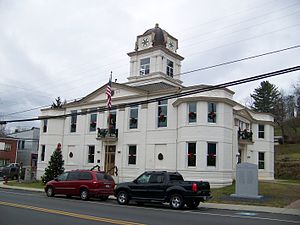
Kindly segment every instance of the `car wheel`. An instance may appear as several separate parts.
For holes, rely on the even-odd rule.
[[[104,201],[108,200],[108,196],[102,196],[99,198],[103,201]]]
[[[54,190],[53,187],[49,186],[50,187],[47,187],[46,191],[46,195],[49,197],[53,197],[55,193],[54,194]]]
[[[179,194],[173,194],[170,198],[170,207],[173,209],[181,209],[183,206],[184,205],[182,196]]]
[[[117,200],[120,205],[124,205],[128,204],[129,200],[129,196],[127,192],[125,191],[120,191],[117,195]]]
[[[186,203],[186,204],[189,209],[196,209],[198,206],[200,202],[200,200],[192,200]]]
[[[88,200],[89,198],[89,194],[88,190],[84,188],[85,189],[81,189],[80,194],[80,198],[83,200]]]

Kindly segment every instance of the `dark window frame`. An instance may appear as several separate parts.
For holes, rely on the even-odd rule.
[[[150,57],[146,58],[140,59],[140,75],[146,75],[150,73]]]
[[[217,143],[209,142],[207,144],[207,167],[216,167],[217,161]],[[211,145],[211,149],[210,147]]]
[[[196,142],[188,142],[187,145],[187,166],[190,167],[196,167],[197,165],[197,146]]]
[[[174,73],[174,62],[168,59],[167,60],[166,74],[171,77],[173,77]]]
[[[94,132],[96,131],[97,121],[97,114],[95,113],[91,114],[90,115],[90,121],[89,130],[90,132]]]
[[[137,153],[137,146],[135,145],[129,145],[128,150],[128,165],[136,165]]]
[[[74,133],[76,132],[77,124],[77,110],[72,110],[71,112],[70,127],[70,133]]]
[[[189,102],[188,105],[188,122],[191,123],[196,123],[197,121],[197,102]]]
[[[95,145],[89,145],[88,148],[88,163],[94,163],[95,161]]]
[[[263,124],[258,124],[258,138],[263,139],[265,138],[265,125]]]
[[[163,101],[158,101],[157,112],[158,110],[157,119],[158,117],[157,126],[158,128],[165,127],[167,127],[168,109],[168,100],[161,100]]]
[[[138,114],[139,108],[137,107],[130,107],[129,110],[129,129],[137,129],[138,127]]]
[[[265,152],[258,152],[258,169],[264,170],[265,168]]]
[[[208,102],[208,112],[207,119],[208,123],[216,123],[217,117],[217,103],[213,102]]]
[[[45,145],[41,145],[41,161],[44,162],[45,160],[46,146]]]

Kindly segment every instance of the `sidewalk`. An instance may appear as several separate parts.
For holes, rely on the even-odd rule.
[[[285,208],[268,207],[264,206],[243,205],[226,204],[206,203],[201,203],[199,207],[215,209],[238,210],[242,210],[256,212],[262,212],[275,213],[284,214],[295,215],[300,216],[300,198],[298,201],[294,202],[290,205]],[[0,182],[0,189],[8,189],[23,190],[40,192],[44,192],[44,190],[42,189],[32,188],[18,187],[5,185],[1,180]],[[114,196],[110,196],[110,200],[111,199],[115,200],[116,198]]]

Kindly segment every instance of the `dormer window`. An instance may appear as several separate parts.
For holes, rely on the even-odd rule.
[[[174,63],[171,61],[167,59],[167,63],[166,74],[171,77],[173,77],[173,73]]]
[[[145,75],[150,73],[150,58],[143,58],[145,59],[141,59],[140,62],[140,75]]]

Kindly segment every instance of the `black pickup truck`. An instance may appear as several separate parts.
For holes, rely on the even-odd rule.
[[[177,172],[155,171],[150,172],[145,172],[137,178],[132,182],[122,183],[118,184],[115,190],[115,195],[119,204],[123,205],[128,204],[130,200],[134,200],[140,205],[146,202],[155,202],[162,203],[167,202],[172,209],[181,209],[186,204],[188,208],[193,209],[198,207],[199,203],[207,200],[211,198],[210,193],[210,185],[208,182],[198,181],[184,181],[182,175]]]

